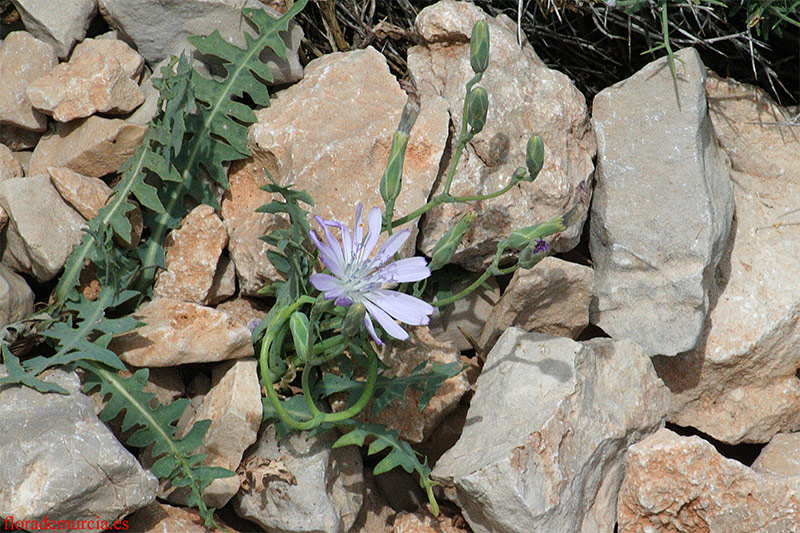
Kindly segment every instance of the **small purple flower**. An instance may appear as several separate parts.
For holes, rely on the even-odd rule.
[[[538,239],[535,245],[534,249],[534,253],[538,254],[539,253],[543,253],[548,251],[549,249],[549,245],[546,241],[542,239]]]
[[[389,237],[377,253],[370,260],[369,256],[377,244],[381,230],[381,210],[376,207],[371,209],[367,217],[367,232],[365,236],[362,220],[362,204],[358,205],[356,213],[355,227],[352,234],[341,222],[315,217],[324,232],[326,243],[321,242],[312,230],[308,233],[319,250],[321,260],[333,275],[318,272],[310,277],[311,284],[323,293],[326,299],[335,301],[336,305],[346,307],[356,303],[363,304],[367,312],[364,316],[364,324],[372,338],[379,344],[383,344],[376,334],[371,318],[377,320],[387,334],[396,339],[405,340],[410,336],[395,320],[411,325],[427,325],[434,308],[418,298],[390,289],[398,283],[418,281],[429,277],[431,273],[424,257],[406,258],[385,265],[400,248],[410,235],[410,230],[402,230]],[[341,235],[341,244],[332,234],[329,228],[339,228]]]

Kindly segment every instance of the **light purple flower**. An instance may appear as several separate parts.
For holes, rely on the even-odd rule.
[[[358,205],[356,212],[355,226],[352,234],[341,222],[315,217],[324,232],[326,243],[321,242],[312,230],[308,233],[319,250],[321,260],[332,274],[316,273],[310,277],[311,284],[323,293],[326,300],[334,299],[336,305],[346,307],[356,303],[363,304],[367,312],[364,317],[364,324],[372,338],[379,344],[383,344],[376,334],[371,317],[378,321],[387,334],[396,339],[405,340],[410,336],[395,320],[411,325],[427,325],[434,308],[418,298],[390,289],[398,283],[418,281],[429,277],[431,273],[424,257],[406,258],[385,265],[400,248],[410,235],[410,230],[402,230],[389,237],[374,257],[369,258],[379,239],[382,218],[380,209],[376,207],[371,209],[367,217],[367,232],[365,236],[362,220],[362,204]],[[341,244],[331,233],[331,228],[339,228],[341,235]]]

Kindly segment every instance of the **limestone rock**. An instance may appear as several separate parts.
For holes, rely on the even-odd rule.
[[[615,338],[628,338],[640,344],[649,355],[673,355],[690,350],[699,344],[705,320],[710,308],[708,294],[730,230],[734,206],[732,189],[725,154],[719,149],[707,111],[705,88],[706,71],[695,49],[683,49],[677,55],[678,82],[674,81],[665,57],[650,63],[630,78],[602,91],[596,96],[593,107],[593,122],[598,141],[598,164],[590,230],[590,248],[595,268],[595,299],[592,304],[591,321]]]
[[[116,59],[126,75],[133,81],[137,81],[141,75],[144,67],[144,58],[124,41],[117,38],[112,34],[114,32],[110,32],[95,39],[89,38],[82,41],[75,48],[71,56],[70,61],[71,62],[85,55],[101,55]]]
[[[30,274],[42,282],[51,280],[58,274],[75,245],[81,241],[86,224],[83,218],[63,201],[47,176],[33,176],[24,178],[13,178],[0,183],[0,205],[10,218],[10,223],[6,233],[6,242],[3,254],[3,262],[19,272]]]
[[[211,390],[205,394],[201,403],[193,417],[179,425],[179,431],[186,433],[198,420],[211,420],[211,424],[203,439],[203,445],[193,453],[207,454],[204,465],[220,467],[235,471],[239,465],[246,449],[256,441],[262,415],[261,393],[256,359],[248,358],[220,363],[213,370]],[[215,479],[204,491],[204,499],[207,506],[217,508],[224,506],[239,490],[240,482],[237,476]],[[188,493],[179,489],[172,492],[172,486],[166,491],[169,501],[185,505]]]
[[[101,179],[84,176],[65,167],[48,167],[47,171],[53,184],[63,199],[87,220],[95,218],[100,210],[106,203],[113,190]]]
[[[800,216],[796,199],[800,197],[800,143],[791,127],[778,126],[790,115],[771,101],[763,91],[734,82],[711,78],[707,84],[711,116],[724,148],[730,155],[733,168],[732,176],[736,205],[734,224],[725,254],[716,272],[716,287],[710,295],[715,304],[705,324],[698,348],[673,360],[659,357],[654,359],[658,373],[674,392],[670,420],[682,426],[692,426],[724,442],[767,442],[776,433],[800,430],[800,383],[795,374],[800,362],[800,263],[796,259],[800,243]]]
[[[27,31],[37,38],[51,45],[59,58],[66,58],[76,42],[82,40],[96,12],[97,5],[95,0],[59,0],[57,10],[50,0],[11,0],[19,13]]]
[[[7,146],[0,144],[0,181],[4,181],[11,178],[18,178],[24,176],[23,168],[19,160],[15,157],[13,153]]]
[[[530,332],[539,332],[557,336],[576,338],[589,323],[589,308],[593,292],[594,276],[591,268],[552,257],[547,257],[532,269],[516,271],[498,304],[494,308],[486,322],[479,344],[485,349],[490,349],[493,344],[508,327],[515,326]]]
[[[44,174],[48,167],[66,167],[85,176],[98,177],[118,171],[124,161],[133,154],[143,137],[147,127],[130,123],[120,119],[109,119],[91,115],[88,119],[74,121],[67,124],[58,124],[54,133],[42,138],[34,151],[31,161],[30,175]]]
[[[421,250],[428,255],[453,221],[469,210],[476,210],[479,216],[465,236],[453,260],[471,270],[481,270],[495,252],[496,244],[513,230],[546,220],[564,212],[572,206],[574,190],[581,183],[588,187],[593,169],[592,159],[595,153],[595,140],[591,130],[585,99],[568,77],[545,66],[529,44],[518,45],[516,23],[503,14],[493,19],[471,3],[445,0],[423,9],[417,17],[415,25],[425,44],[411,48],[408,53],[408,67],[417,85],[423,106],[428,102],[442,97],[447,101],[454,141],[461,127],[465,83],[475,75],[470,66],[469,39],[474,22],[485,19],[489,25],[491,44],[489,66],[481,82],[489,94],[489,109],[485,127],[467,146],[457,167],[451,190],[454,195],[484,194],[498,190],[507,184],[516,168],[525,165],[526,144],[531,134],[538,133],[543,137],[545,148],[544,167],[534,183],[521,183],[506,195],[480,203],[480,207],[458,204],[446,204],[429,212],[421,227]],[[577,245],[586,211],[582,206],[581,221],[552,242],[556,251],[565,251]],[[441,192],[444,184],[441,179],[435,193]]]
[[[340,221],[352,227],[357,204],[363,204],[365,214],[373,206],[383,207],[379,186],[396,129],[407,97],[388,68],[385,58],[373,48],[358,51],[330,54],[308,63],[303,81],[276,94],[269,108],[257,111],[258,123],[250,129],[250,142],[255,156],[237,174],[238,181],[253,180],[239,192],[231,190],[223,204],[222,214],[231,239],[229,246],[243,293],[250,296],[265,281],[276,278],[277,274],[266,257],[266,244],[256,239],[266,232],[285,223],[280,217],[252,213],[253,209],[268,201],[269,195],[247,193],[268,180],[261,168],[266,167],[275,179],[282,183],[293,183],[296,189],[308,191],[316,202],[311,214]],[[403,188],[395,206],[395,217],[402,216],[424,205],[437,174],[440,160],[447,138],[447,116],[443,100],[432,99],[423,104],[411,134],[405,158]],[[401,251],[401,255],[413,253],[416,234],[416,221],[405,226],[413,232]]]
[[[437,461],[433,474],[455,498],[475,533],[499,532],[564,531],[591,533],[614,530],[616,493],[623,476],[626,448],[662,426],[669,404],[669,392],[655,374],[650,360],[634,342],[599,339],[583,343],[536,333],[526,333],[512,326],[501,336],[488,356],[459,441]]]
[[[249,325],[253,324],[257,325],[266,315],[269,310],[269,306],[262,299],[250,298],[239,296],[237,298],[225,301],[217,305],[216,309],[224,312],[230,315],[238,322]]]
[[[0,263],[0,328],[10,323],[15,322],[32,314],[34,298],[33,292],[24,279],[4,264]]]
[[[165,240],[167,270],[160,270],[156,277],[153,296],[171,298],[199,304],[209,304],[212,296],[211,292],[220,260],[220,256],[228,241],[228,235],[222,222],[213,208],[207,205],[199,205],[184,217],[179,228],[172,230]]]
[[[51,371],[44,380],[62,386],[69,394],[43,394],[30,388],[17,386],[0,386],[0,419],[4,420],[0,437],[0,515],[18,520],[54,521],[63,520],[106,521],[110,524],[154,500],[158,480],[149,472],[144,470],[130,453],[118,443],[109,430],[94,414],[91,400],[81,393],[79,380],[75,374],[57,369]],[[89,525],[73,530],[82,532],[97,531]],[[3,366],[0,375],[6,374]]]
[[[211,308],[167,298],[157,298],[141,307],[133,316],[147,325],[116,337],[109,346],[127,363],[136,367],[153,366],[159,367],[198,362],[212,362],[253,356],[253,349],[249,329],[244,325],[238,323],[225,313]]]
[[[460,527],[454,526],[452,518],[442,515],[435,517],[426,512],[400,512],[395,519],[392,533],[466,533],[467,530]]]
[[[225,41],[240,47],[245,46],[243,31],[247,31],[251,36],[255,35],[243,17],[242,8],[267,9],[274,17],[279,15],[257,0],[164,0],[154,3],[147,0],[99,0],[100,12],[112,28],[117,29],[135,43],[136,47],[148,64],[153,65],[172,55],[178,56],[185,49],[191,53],[195,50],[188,42],[187,37],[197,35],[208,35],[217,29]],[[299,25],[292,21],[288,31],[279,34],[286,46],[286,60],[270,52],[262,54],[260,59],[269,65],[274,79],[272,84],[284,84],[296,81],[302,77],[303,69],[299,62],[298,51],[303,32]]]
[[[464,298],[442,308],[436,308],[431,317],[429,327],[431,334],[438,340],[442,342],[453,342],[459,350],[464,351],[473,348],[462,331],[469,335],[478,343],[487,320],[493,308],[500,299],[500,290],[493,276],[486,281],[490,288],[480,287]],[[466,288],[472,280],[453,283],[452,289],[454,294]]]
[[[208,305],[215,305],[233,296],[236,292],[236,274],[235,265],[227,254],[220,255],[220,257],[208,296]]]
[[[263,488],[240,491],[234,499],[234,509],[237,515],[252,521],[268,531],[290,531],[294,533],[343,533],[349,531],[362,505],[364,485],[361,456],[353,446],[331,449],[338,436],[334,430],[308,438],[300,434],[292,433],[279,441],[275,437],[274,425],[270,425],[262,432],[256,444],[247,454],[242,467],[251,466],[257,476],[259,466],[271,465],[286,473],[277,479],[267,477]]]
[[[67,122],[99,113],[116,115],[128,113],[140,105],[145,100],[136,82],[132,80],[115,57],[96,47],[86,47],[67,62],[59,64],[48,73],[32,82],[27,89],[28,99],[36,110],[51,115],[59,122]]]
[[[770,441],[763,449],[752,465],[752,469],[756,472],[763,474],[772,474],[782,476],[791,476],[795,477],[800,476],[800,433],[779,433],[773,437]]]
[[[205,528],[203,520],[195,509],[173,506],[156,501],[137,511],[128,518],[128,530],[132,533],[212,533],[211,529]],[[219,517],[215,518],[219,526]],[[230,531],[228,528],[222,531]]]
[[[47,117],[34,110],[26,94],[26,89],[30,83],[50,71],[58,62],[52,47],[25,32],[20,31],[9,34],[3,41],[0,50],[0,123],[27,130],[44,131],[47,125]],[[3,139],[3,144],[10,144]],[[9,146],[14,150],[19,147]]]
[[[800,520],[800,477],[784,477],[760,474],[738,462],[724,457],[717,452],[711,444],[697,437],[681,437],[665,428],[628,449],[626,471],[618,501],[619,533],[647,531],[778,532],[798,531]]]

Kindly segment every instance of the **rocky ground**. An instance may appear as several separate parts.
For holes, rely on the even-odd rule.
[[[416,237],[402,254],[428,253],[454,220],[470,209],[479,215],[453,260],[462,270],[480,270],[509,231],[578,207],[581,222],[550,242],[555,254],[531,269],[492,282],[382,354],[393,375],[406,376],[421,362],[466,362],[468,370],[448,380],[422,412],[416,390],[371,418],[393,428],[431,460],[444,513],[433,518],[415,479],[401,471],[373,477],[365,451],[352,447],[332,449],[334,435],[275,437],[274,427],[262,426],[261,394],[249,325],[265,316],[269,304],[255,292],[277,275],[259,238],[279,222],[255,209],[270,201],[264,169],[314,196],[314,215],[350,221],[355,204],[383,205],[377,186],[407,94],[375,47],[326,55],[301,66],[298,54],[302,33],[299,26],[284,34],[289,58],[273,61],[274,99],[248,133],[252,156],[228,168],[229,190],[219,192],[221,209],[197,205],[166,240],[166,268],[156,275],[153,299],[133,314],[148,325],[114,338],[110,346],[131,369],[150,368],[150,390],[162,404],[186,397],[191,402],[178,426],[185,431],[197,420],[212,420],[202,446],[208,464],[238,472],[210,484],[204,498],[228,530],[280,532],[489,532],[800,531],[800,193],[800,131],[791,120],[798,110],[779,107],[763,90],[710,72],[692,47],[679,51],[675,78],[663,58],[596,94],[591,108],[567,76],[545,65],[506,15],[493,17],[471,4],[444,0],[421,11],[415,22],[419,42],[408,50],[407,65],[422,106],[408,145],[397,217],[409,213],[437,192],[462,110],[464,84],[471,76],[468,37],[475,21],[489,20],[492,58],[483,82],[492,100],[486,127],[467,147],[456,172],[452,193],[467,195],[499,189],[524,159],[528,135],[541,133],[547,151],[539,179],[479,205],[439,207],[410,228]],[[22,20],[2,28],[0,50],[0,320],[4,326],[41,309],[82,231],[108,199],[122,164],[140,144],[158,100],[153,81],[165,59],[189,46],[185,37],[218,29],[231,40],[241,39],[241,7],[259,1],[64,0],[56,11],[44,0],[12,0]],[[181,489],[157,482],[150,452],[121,446],[130,431],[117,419],[106,426],[96,417],[105,399],[80,392],[81,376],[67,367],[46,377],[69,391],[68,396],[0,385],[0,516],[23,520],[89,518],[127,521],[130,531],[206,531]],[[141,237],[141,212],[131,211],[133,244]],[[98,288],[85,279],[83,294],[92,299]]]

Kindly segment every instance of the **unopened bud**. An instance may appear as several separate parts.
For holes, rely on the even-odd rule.
[[[429,267],[431,271],[437,270],[449,263],[452,257],[462,241],[464,235],[476,218],[476,214],[472,212],[468,212],[438,241],[433,250]]]
[[[485,124],[489,105],[488,94],[485,88],[479,86],[472,89],[468,96],[469,100],[467,110],[467,121],[471,129],[471,133],[476,134],[482,130]]]
[[[545,241],[539,238],[538,240],[530,243],[523,249],[518,258],[518,264],[520,268],[529,269],[537,264],[546,257],[549,250],[549,244]]]
[[[470,42],[470,61],[472,69],[476,74],[485,72],[488,66],[489,56],[489,28],[486,20],[476,22],[473,27]]]
[[[307,316],[299,311],[294,311],[290,317],[289,324],[293,339],[296,353],[303,360],[307,360],[309,355],[309,321]]]
[[[402,177],[405,153],[409,138],[408,134],[398,131],[394,135],[391,149],[388,161],[379,188],[382,198],[387,206],[392,205],[399,195],[402,185]]]
[[[550,235],[563,231],[567,228],[563,221],[563,216],[560,215],[545,222],[516,230],[510,234],[508,238],[500,243],[504,248],[508,248],[522,250],[532,243]]]
[[[365,306],[361,303],[355,303],[349,307],[344,319],[343,319],[341,328],[342,334],[348,337],[353,337],[357,336],[364,326],[364,318],[366,311]]]
[[[530,182],[534,180],[543,167],[544,157],[544,146],[543,141],[540,135],[534,134],[529,139],[526,148],[526,165],[528,169]]]

